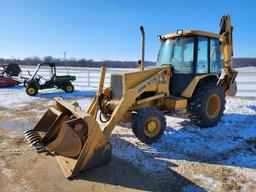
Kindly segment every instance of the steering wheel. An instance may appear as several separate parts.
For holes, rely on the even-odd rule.
[[[42,79],[46,80],[46,78],[42,77],[44,76],[38,75],[37,76],[39,80]]]

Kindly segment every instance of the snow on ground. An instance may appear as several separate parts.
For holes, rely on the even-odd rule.
[[[256,74],[255,70],[253,70],[243,71],[241,67],[240,71],[239,71],[236,79],[238,92],[237,91],[237,96],[252,97],[256,97],[256,85],[255,87],[256,81]]]
[[[166,159],[184,160],[226,165],[250,168],[256,168],[256,100],[249,100],[233,99],[229,98],[227,101],[225,113],[221,121],[217,126],[210,128],[202,129],[190,124],[188,119],[183,119],[175,117],[167,117],[167,128],[164,134],[158,142],[149,146],[147,146],[139,142],[132,133],[130,129],[120,131],[116,130],[112,135],[111,140],[113,147],[114,154],[129,161],[149,173],[154,172],[161,172],[166,171],[170,164]]]
[[[25,89],[23,86],[16,86],[18,87],[6,88],[0,88],[0,96],[1,100],[0,103],[0,107],[12,108],[15,107],[21,107],[27,105],[27,103],[32,102],[38,99],[50,99],[56,97],[61,97],[65,99],[69,99],[83,97],[92,97],[95,95],[96,91],[95,89],[90,89],[83,87],[76,86],[75,89],[76,89],[72,94],[68,94],[61,90],[57,89],[53,89],[39,90],[39,92],[36,96],[32,97],[26,94]]]

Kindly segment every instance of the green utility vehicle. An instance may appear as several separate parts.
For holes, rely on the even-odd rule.
[[[67,93],[71,93],[74,91],[74,87],[71,82],[72,81],[76,80],[76,77],[71,75],[59,76],[56,75],[56,67],[54,63],[39,63],[33,75],[32,76],[28,70],[28,72],[31,77],[32,78],[29,78],[24,81],[24,85],[26,88],[26,93],[31,96],[35,96],[38,92],[38,90],[53,88],[61,89],[65,91]],[[38,74],[39,71],[42,66],[46,66],[49,67],[50,77],[50,79],[48,79],[43,76]]]

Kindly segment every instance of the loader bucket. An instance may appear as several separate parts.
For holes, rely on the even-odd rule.
[[[111,145],[105,135],[100,128],[100,127],[95,118],[87,113],[81,111],[76,103],[70,103],[59,98],[55,98],[56,103],[56,107],[50,107],[37,124],[34,129],[30,130],[25,133],[26,137],[39,152],[49,152],[55,154],[59,164],[66,177],[72,177],[78,175],[80,171],[88,169],[107,163],[111,158]]]
[[[228,96],[235,96],[237,92],[237,85],[235,80],[230,86],[229,89],[226,90],[225,94]]]

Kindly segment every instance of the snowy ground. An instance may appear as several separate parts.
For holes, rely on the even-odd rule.
[[[46,99],[50,99],[56,97],[60,97],[69,99],[81,97],[92,97],[95,95],[96,91],[95,89],[90,89],[83,87],[77,86],[75,87],[75,91],[71,94],[66,94],[63,90],[53,89],[39,90],[39,92],[36,96],[32,97],[28,96],[25,91],[25,88],[22,86],[16,86],[18,87],[6,88],[0,88],[0,96],[1,100],[0,102],[0,106],[5,107],[13,107],[13,106],[17,107],[21,107],[25,105],[30,102],[32,102],[36,100],[41,99],[45,100]]]
[[[190,124],[189,120],[185,118],[167,117],[168,126],[162,138],[156,143],[149,146],[142,143],[136,139],[131,130],[129,124],[117,126],[110,137],[110,141],[113,147],[113,155],[128,162],[138,168],[144,173],[150,175],[168,175],[173,170],[197,185],[184,186],[183,191],[205,191],[201,189],[213,191],[251,191],[256,190],[256,99],[250,99],[228,98],[225,113],[221,121],[217,126],[206,129],[202,129]],[[82,109],[86,109],[96,91],[86,89],[82,87],[78,87],[74,94],[66,94],[58,90],[46,90],[42,92],[35,97],[30,97],[25,94],[24,88],[20,87],[12,88],[0,89],[0,116],[8,116],[8,113],[13,113],[13,111],[7,112],[13,108],[18,109],[31,109],[29,114],[34,115],[38,118],[42,115],[43,111],[32,109],[43,103],[46,107],[53,104],[52,97],[59,96],[69,99],[77,100],[81,104]],[[28,117],[20,116],[18,115],[10,121],[3,122],[0,126],[12,128],[14,121],[30,119]],[[16,128],[23,125],[16,122]]]
[[[222,175],[214,178],[211,177],[209,171],[206,171],[204,166],[213,167],[210,172],[218,170],[221,167],[230,167],[234,173],[230,174],[231,180],[236,180],[237,175],[248,178],[256,185],[256,100],[251,100],[231,99],[227,99],[227,108],[221,122],[216,127],[205,129],[201,129],[190,124],[189,120],[172,117],[167,117],[168,125],[167,129],[164,135],[157,143],[147,146],[141,143],[135,138],[130,129],[120,128],[113,133],[111,137],[111,143],[113,144],[114,154],[129,161],[136,166],[141,168],[146,172],[150,174],[161,174],[177,167],[177,171],[188,173],[180,167],[185,166],[194,171],[191,177],[192,180],[200,180],[203,185],[212,186],[214,190],[221,191],[223,188],[223,179]],[[246,183],[236,183],[242,190],[246,191],[249,189]],[[188,191],[192,190],[189,187]]]

